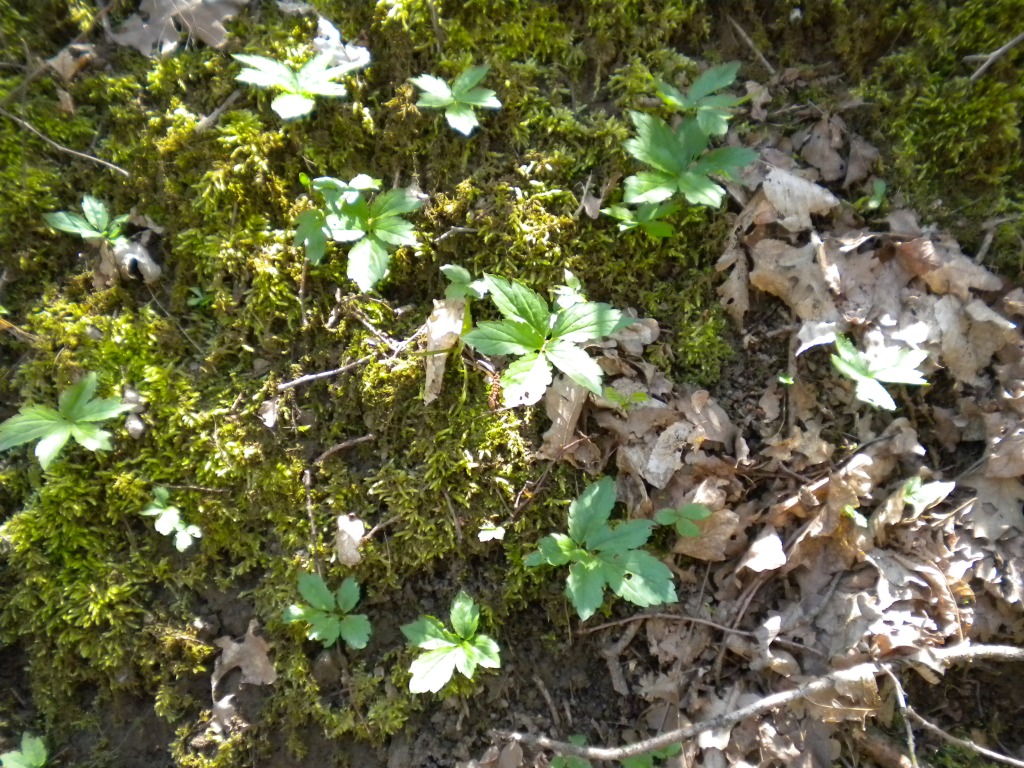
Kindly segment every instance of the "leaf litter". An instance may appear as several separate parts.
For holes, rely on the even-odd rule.
[[[833,117],[821,118],[794,149],[813,168],[801,168],[787,154],[762,150],[761,171],[745,175],[744,208],[737,216],[718,266],[725,278],[719,290],[724,307],[749,344],[773,330],[745,324],[752,307],[778,301],[791,315],[788,387],[773,379],[754,395],[756,406],[735,418],[705,390],[673,382],[643,358],[660,344],[657,322],[643,319],[596,346],[606,386],[602,396],[557,379],[543,401],[551,422],[538,455],[596,473],[616,473],[617,494],[633,518],[651,518],[658,509],[701,503],[711,514],[695,522],[700,536],[678,536],[666,561],[678,576],[680,611],[649,613],[641,633],[651,664],[629,665],[628,690],[649,704],[646,736],[691,723],[865,661],[918,654],[920,675],[936,683],[943,666],[927,663],[928,649],[970,641],[1024,642],[1024,343],[1019,326],[1024,296],[967,255],[950,234],[918,225],[915,212],[897,209],[871,227],[818,179],[848,187],[867,182],[879,152]],[[834,685],[792,705],[685,743],[680,765],[829,765],[839,758],[843,722],[891,721],[895,691],[887,678],[837,674]],[[855,398],[854,385],[826,362],[844,338],[858,357],[882,367],[904,358],[927,383],[913,389],[873,380],[905,415],[875,408]],[[494,765],[500,753],[496,746],[480,761],[462,765]]]

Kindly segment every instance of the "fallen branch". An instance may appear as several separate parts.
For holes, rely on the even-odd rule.
[[[896,668],[898,664],[904,664],[914,661],[914,657],[887,662],[867,662],[814,679],[795,689],[769,695],[745,707],[697,723],[660,734],[656,736],[619,747],[595,747],[578,745],[549,738],[545,736],[497,730],[491,733],[494,737],[518,742],[523,745],[544,748],[561,755],[578,757],[590,760],[618,761],[689,740],[705,732],[730,726],[834,686],[838,682],[856,682],[869,675],[878,676]],[[963,644],[952,647],[927,649],[927,656],[945,666],[958,662],[969,663],[983,659],[1006,661],[1024,661],[1024,649],[1007,646],[974,646]]]
[[[727,14],[726,18],[744,43],[751,49],[757,59],[773,78],[777,73],[776,69],[771,65],[746,32],[733,17]]]
[[[1024,32],[1022,32],[1006,44],[985,57],[984,61],[972,75],[969,80],[973,82],[979,79],[997,60],[1003,56],[1010,50],[1024,40]]]
[[[372,434],[368,434],[363,436],[346,440],[331,447],[314,460],[313,464],[320,464],[329,457],[337,453],[363,443],[375,440],[376,436]]]
[[[288,382],[282,383],[277,386],[278,391],[283,391],[326,378],[328,378],[345,373],[358,367],[370,361],[374,356],[367,356],[338,368],[313,374],[309,374]]]
[[[924,718],[908,706],[905,714],[912,720],[930,732],[951,743],[970,750],[996,761],[1002,762],[1020,768],[1024,768],[1024,762],[980,746],[972,741],[956,737],[948,733],[930,721]]]

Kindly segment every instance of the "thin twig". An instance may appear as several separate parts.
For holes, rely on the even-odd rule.
[[[174,316],[160,303],[151,287],[146,283],[146,287],[150,294],[153,301],[156,305],[164,314],[177,328],[183,336],[194,348],[200,355],[205,355],[204,350],[200,348],[198,344],[193,340]]]
[[[374,356],[367,356],[338,368],[313,374],[308,374],[291,381],[280,384],[277,386],[278,391],[283,391],[316,381],[345,373],[354,369],[372,360]]]
[[[317,548],[319,540],[318,528],[316,524],[314,510],[311,493],[312,483],[312,470],[306,469],[303,473],[302,478],[305,494],[305,502],[308,519],[310,527],[310,553],[317,573],[322,579],[323,571],[317,553]]]
[[[364,542],[373,538],[375,534],[399,520],[399,516],[393,516],[380,523],[377,524],[361,537],[361,541]]]
[[[232,93],[227,96],[224,102],[215,109],[207,116],[198,122],[193,130],[193,135],[197,135],[214,126],[219,119],[242,94],[241,89],[235,89]]]
[[[906,711],[908,717],[930,732],[951,743],[970,750],[994,760],[1020,768],[1024,768],[1024,761],[1019,760],[993,751],[979,745],[972,741],[956,737],[948,733],[935,724],[919,715],[912,707],[908,707]]]
[[[457,234],[474,234],[478,232],[478,228],[473,228],[457,226],[451,228],[433,240],[435,244],[439,243],[451,236]]]
[[[582,746],[549,738],[545,736],[497,730],[492,733],[495,737],[519,742],[524,745],[552,750],[558,754],[593,760],[619,761],[688,740],[708,731],[726,727],[829,688],[840,682],[859,682],[868,676],[877,676],[897,664],[912,662],[912,657],[891,662],[867,662],[814,679],[796,689],[769,695],[749,705],[694,724],[620,747],[615,748]],[[1010,646],[974,646],[963,644],[954,647],[927,649],[932,659],[946,665],[958,662],[971,662],[982,659],[992,659],[1004,661],[1024,661],[1024,649]]]
[[[752,637],[756,636],[753,632],[731,628],[709,620],[677,614],[663,613],[641,613],[619,620],[608,622],[595,626],[577,630],[577,635],[583,635],[633,622],[651,619],[661,619],[675,621],[683,621],[710,627],[726,633],[732,633]]]
[[[213,494],[226,494],[230,492],[228,489],[218,488],[214,488],[203,486],[184,484],[169,484],[163,483],[162,487],[172,490],[179,490]]]
[[[885,672],[893,683],[897,700],[900,710],[903,715],[908,751],[908,757],[913,768],[919,768],[916,752],[916,748],[913,730],[907,717],[908,707],[902,685],[892,670],[887,668]]]
[[[363,443],[372,441],[376,439],[375,434],[368,434],[360,437],[349,439],[331,447],[314,460],[313,464],[320,464],[328,458],[342,451]]]
[[[969,79],[970,82],[974,82],[980,78],[993,64],[1010,50],[1024,40],[1024,31],[1015,37],[1009,42],[987,56],[982,64],[972,75]]]
[[[774,76],[778,73],[757,47],[753,41],[745,31],[731,15],[726,14],[726,18],[744,43],[751,49],[755,56],[762,65],[769,73],[770,75]]]
[[[553,733],[559,733],[562,731],[562,725],[559,713],[549,692],[542,679],[537,675],[533,675],[532,679],[545,701],[549,709],[552,719]]]
[[[0,114],[32,133],[54,148],[60,151],[76,157],[94,162],[117,172],[130,179],[131,175],[128,171],[121,167],[97,157],[77,151],[58,143],[43,133],[29,122],[0,108]]]

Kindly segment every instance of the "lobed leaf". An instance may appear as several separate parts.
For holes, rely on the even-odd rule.
[[[478,626],[480,615],[479,607],[465,591],[460,590],[453,602],[450,614],[451,624],[455,632],[464,640],[468,640],[474,636]]]
[[[494,355],[525,355],[540,349],[546,340],[533,327],[525,323],[511,320],[505,320],[498,322],[481,320],[473,330],[463,335],[464,342],[483,354]]]
[[[5,450],[40,439],[67,426],[67,422],[57,411],[50,407],[39,405],[22,406],[19,413],[0,424],[0,450]]]
[[[461,95],[463,96],[486,77],[490,69],[490,65],[478,65],[474,66],[470,66],[455,78],[451,85],[451,92],[456,99],[462,101]]]
[[[359,649],[365,648],[372,633],[371,625],[367,616],[362,614],[344,616],[340,621],[339,626],[340,636],[350,648]]]
[[[589,542],[607,528],[607,522],[616,499],[615,481],[610,477],[605,477],[600,480],[587,486],[577,499],[571,503],[568,516],[568,532],[573,541],[580,545],[589,547]]]
[[[545,349],[546,358],[574,382],[600,396],[602,390],[603,372],[599,364],[582,348],[563,338],[554,341]]]
[[[425,652],[417,657],[410,666],[411,677],[409,687],[410,693],[423,693],[427,692],[436,693],[451,679],[459,656],[459,648],[445,647]]]
[[[239,82],[266,88],[279,88],[295,94],[300,90],[297,75],[288,65],[270,58],[256,55],[236,54],[232,57],[247,66],[234,78]]]
[[[622,327],[623,317],[622,313],[608,304],[596,302],[580,302],[558,311],[551,332],[551,338],[572,342],[582,343],[602,339]]]
[[[518,405],[532,405],[540,400],[552,380],[552,371],[551,364],[543,353],[530,353],[511,363],[506,369],[501,378],[504,404],[508,407],[514,407]]]
[[[688,92],[690,102],[694,103],[703,99],[713,93],[732,84],[736,79],[740,66],[740,62],[729,62],[729,63],[713,66],[700,75],[691,85]]]
[[[335,609],[335,597],[320,576],[314,573],[305,573],[298,576],[298,590],[302,597],[312,606],[322,611],[330,613]]]
[[[445,113],[446,120],[451,127],[458,132],[466,136],[470,135],[475,128],[479,125],[479,121],[472,107],[466,104],[458,103],[453,103],[446,108]]]
[[[357,581],[352,577],[346,577],[335,593],[334,601],[338,609],[343,613],[348,613],[353,609],[360,599],[360,587]]]
[[[546,337],[550,329],[551,315],[547,302],[537,293],[518,281],[512,281],[493,275],[485,274],[483,279],[489,290],[492,299],[504,317],[525,323],[531,326],[540,334]]]
[[[306,115],[313,111],[315,104],[315,100],[307,96],[294,93],[285,93],[275,97],[271,103],[271,108],[284,120],[292,120]]]

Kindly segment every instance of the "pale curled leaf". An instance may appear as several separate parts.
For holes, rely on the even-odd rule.
[[[365,525],[363,521],[352,514],[341,514],[336,519],[337,526],[335,548],[339,563],[350,567],[358,564],[363,559],[359,549],[365,532]]]

